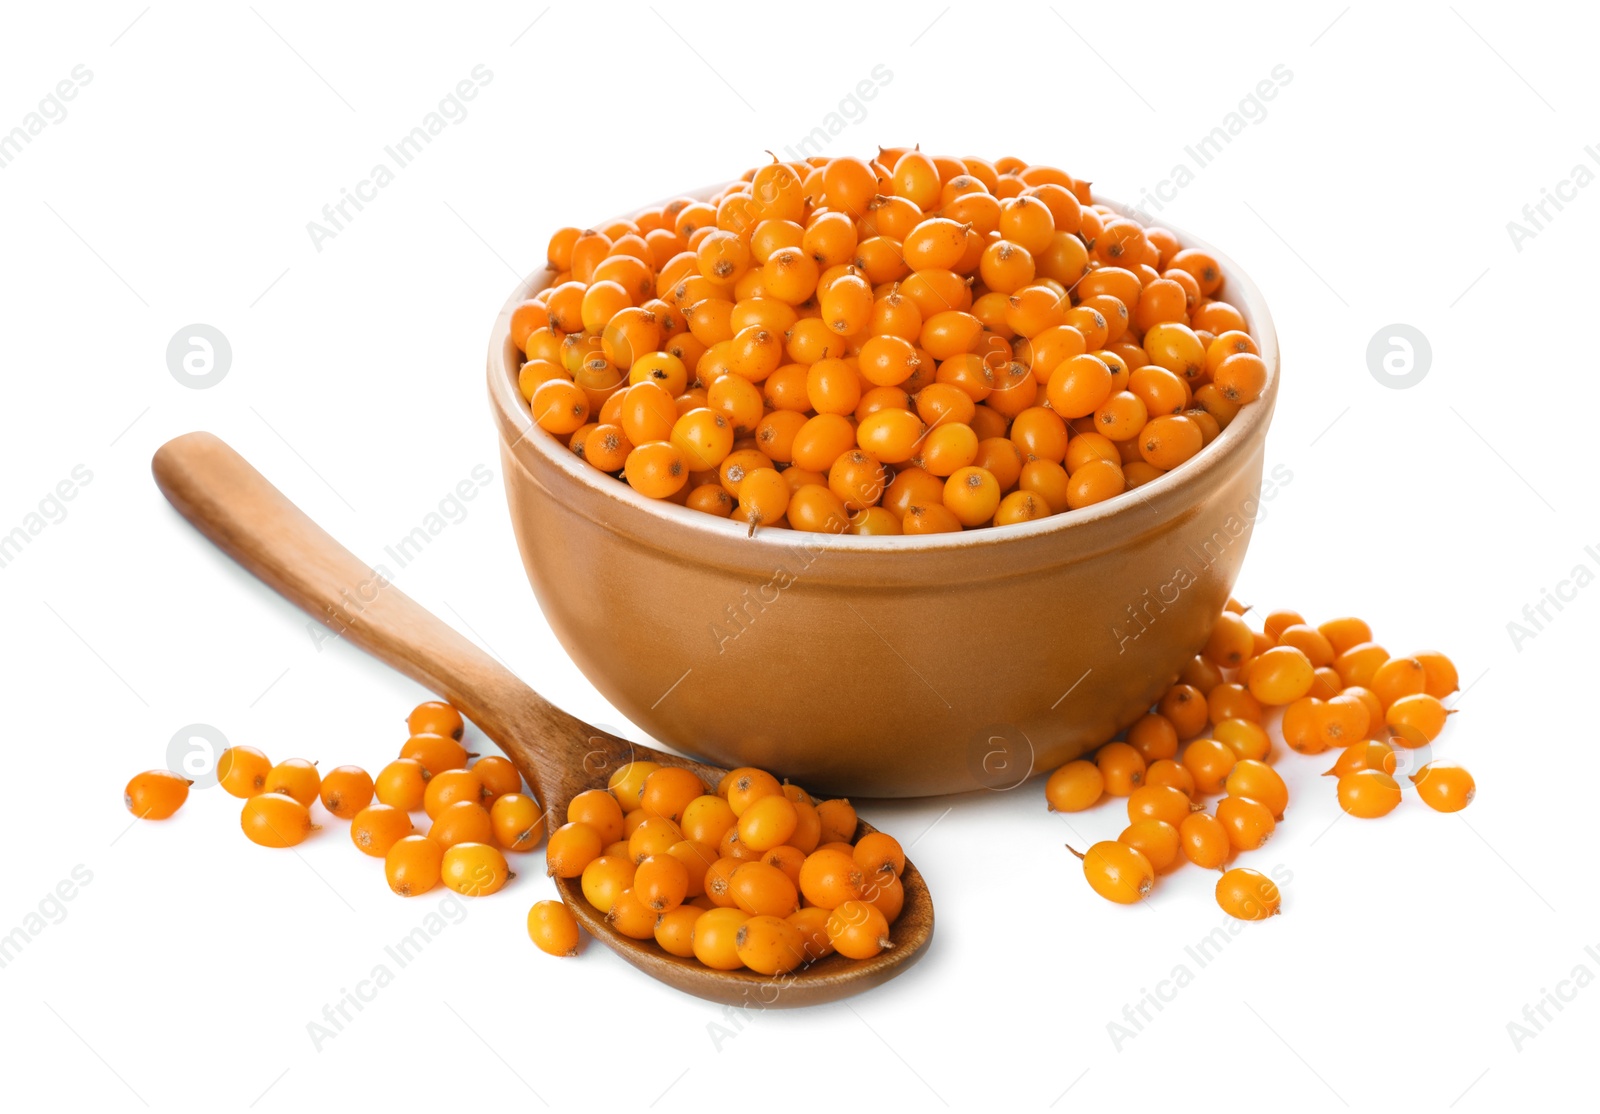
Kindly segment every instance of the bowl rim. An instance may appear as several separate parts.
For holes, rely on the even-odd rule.
[[[625,483],[586,464],[559,439],[536,426],[516,382],[522,355],[510,341],[510,320],[515,308],[552,283],[555,273],[546,266],[520,279],[493,322],[488,349],[488,387],[504,450],[514,454],[531,474],[530,456],[592,492],[628,509],[718,541],[736,539],[753,556],[788,553],[800,544],[813,551],[883,554],[898,551],[949,551],[1016,542],[1128,520],[1127,512],[1174,500],[1247,452],[1272,417],[1279,383],[1280,351],[1272,318],[1260,289],[1229,256],[1170,222],[1160,222],[1186,247],[1207,251],[1223,272],[1229,303],[1241,312],[1267,366],[1268,379],[1259,398],[1241,409],[1237,417],[1191,460],[1139,487],[1094,505],[1028,522],[924,535],[865,535],[815,533],[779,527],[749,532],[746,524],[697,511],[670,501],[645,497]],[[1125,216],[1146,217],[1135,208],[1095,193],[1091,198]],[[672,196],[705,200],[733,183],[726,182]],[[1196,504],[1198,499],[1177,501],[1179,506]]]

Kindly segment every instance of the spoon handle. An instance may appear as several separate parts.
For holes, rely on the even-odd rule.
[[[592,729],[549,703],[494,659],[406,595],[331,537],[224,441],[205,431],[176,437],[157,450],[151,463],[155,481],[168,500],[192,525],[257,578],[332,630],[326,637],[348,640],[451,702],[511,756],[542,802],[551,803],[544,790],[559,792],[560,764],[549,761],[547,746],[556,739],[582,740]]]

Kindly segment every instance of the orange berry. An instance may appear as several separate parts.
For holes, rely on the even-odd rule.
[[[1410,777],[1424,803],[1441,812],[1456,812],[1471,804],[1475,796],[1475,783],[1468,770],[1454,763],[1438,761],[1425,765]]]
[[[1262,920],[1281,913],[1281,896],[1278,886],[1267,876],[1248,868],[1234,868],[1225,872],[1216,883],[1215,894],[1219,906],[1230,915],[1241,920]]]
[[[365,770],[358,766],[346,765],[336,768],[320,781],[320,796],[324,807],[333,815],[341,819],[350,820],[373,800],[375,783]]]
[[[576,955],[581,939],[578,923],[572,913],[561,901],[544,900],[534,904],[528,914],[527,925],[530,938],[543,952],[554,956],[567,957]]]
[[[129,811],[142,819],[166,819],[173,815],[186,800],[191,781],[167,770],[152,770],[136,775],[125,787],[124,802]]]
[[[276,848],[292,847],[303,841],[317,826],[311,823],[309,811],[305,805],[285,795],[263,792],[247,799],[241,814],[241,826],[247,837],[261,846]]]

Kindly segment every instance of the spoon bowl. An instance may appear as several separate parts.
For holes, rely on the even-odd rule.
[[[253,575],[343,637],[420,683],[462,711],[513,760],[550,818],[564,817],[570,800],[584,790],[604,786],[610,773],[628,761],[646,760],[687,768],[713,788],[727,771],[630,742],[598,729],[557,708],[463,636],[400,591],[328,535],[226,443],[208,432],[193,432],[169,441],[154,454],[151,471],[164,495],[191,524]],[[718,1003],[765,1008],[797,1007],[835,1000],[877,986],[920,959],[933,935],[933,908],[926,882],[909,861],[900,877],[906,896],[901,915],[890,928],[893,946],[868,961],[831,955],[783,976],[765,976],[749,971],[718,971],[617,932],[582,896],[577,879],[555,879],[562,900],[592,936],[644,972],[680,990]],[[855,838],[875,830],[861,821]]]

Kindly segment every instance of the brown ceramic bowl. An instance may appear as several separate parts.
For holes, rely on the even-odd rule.
[[[1211,250],[1225,272],[1224,295],[1243,312],[1270,371],[1267,389],[1212,444],[1178,470],[1099,505],[1030,523],[919,537],[831,536],[768,528],[750,538],[744,525],[648,498],[580,461],[562,441],[536,428],[516,385],[521,356],[508,337],[510,312],[554,277],[543,269],[518,284],[494,325],[487,373],[513,524],[531,584],[551,628],[586,676],[631,721],[679,751],[725,766],[753,765],[779,772],[818,793],[902,797],[1010,787],[1105,742],[1145,711],[1204,643],[1240,569],[1258,505],[1265,439],[1278,387],[1279,353],[1273,326],[1260,292],[1234,264],[1178,229],[1183,244]]]

